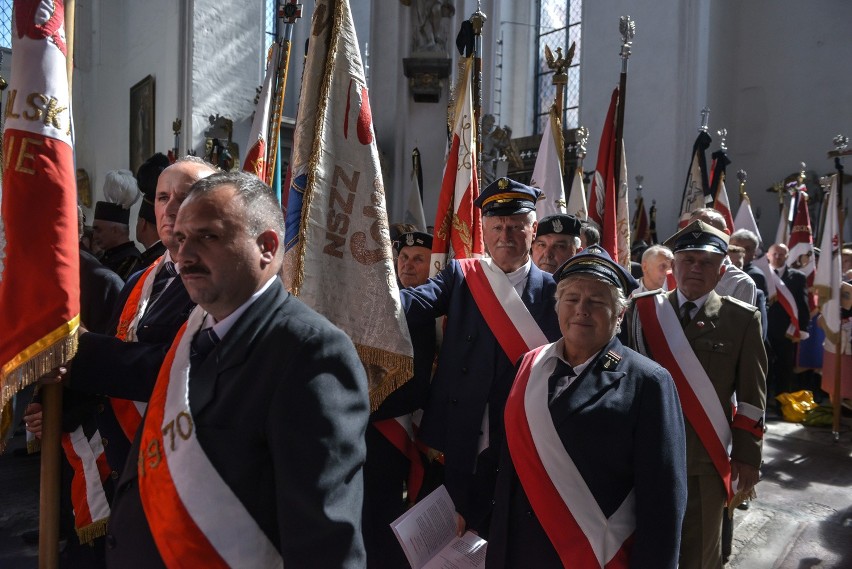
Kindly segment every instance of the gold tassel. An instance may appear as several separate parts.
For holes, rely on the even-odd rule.
[[[106,535],[107,531],[107,526],[109,518],[108,517],[96,521],[84,527],[75,529],[81,544],[90,544],[97,538]]]

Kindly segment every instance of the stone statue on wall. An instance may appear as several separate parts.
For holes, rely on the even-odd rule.
[[[411,7],[412,23],[412,54],[423,54],[444,57],[448,56],[448,21],[455,13],[455,8],[451,0],[400,0],[402,4]]]
[[[512,132],[510,126],[499,127],[495,127],[495,117],[490,114],[485,114],[482,119],[482,153],[481,157],[482,169],[482,182],[480,187],[485,187],[497,179],[497,163],[507,155],[511,142],[511,136]]]

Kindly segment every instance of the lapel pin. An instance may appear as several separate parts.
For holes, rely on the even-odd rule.
[[[697,321],[696,324],[697,327],[702,328],[705,326],[705,322],[703,321]]]

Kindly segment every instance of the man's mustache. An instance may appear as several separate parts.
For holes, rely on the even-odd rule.
[[[200,265],[191,265],[193,266],[181,267],[180,271],[182,275],[203,274],[202,275],[210,274],[210,270],[205,267]]]

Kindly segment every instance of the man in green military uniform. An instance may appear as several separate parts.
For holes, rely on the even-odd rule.
[[[671,292],[653,291],[635,296],[626,318],[625,330],[629,345],[664,366],[674,377],[686,420],[688,497],[681,544],[680,569],[720,569],[722,565],[721,550],[721,525],[724,506],[733,500],[745,497],[759,480],[765,402],[767,358],[762,340],[759,311],[752,306],[727,296],[720,296],[713,291],[724,271],[723,260],[727,251],[728,235],[700,221],[695,221],[665,242],[674,252],[673,268],[678,287]]]

